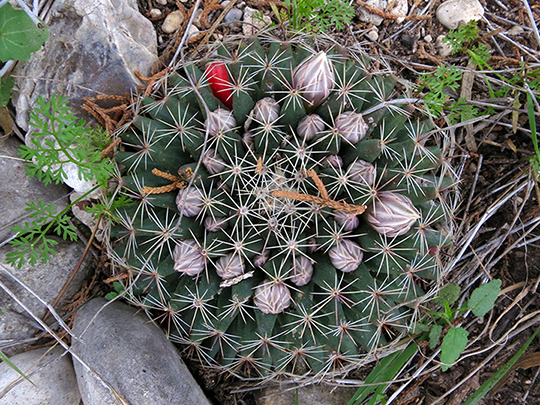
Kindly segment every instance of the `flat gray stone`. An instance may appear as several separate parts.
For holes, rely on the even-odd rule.
[[[49,100],[52,94],[61,94],[68,98],[75,114],[80,117],[90,117],[80,106],[83,102],[82,97],[104,94],[122,95],[136,89],[136,84],[140,84],[133,71],[138,70],[144,75],[149,75],[151,66],[157,58],[157,44],[156,35],[151,22],[139,13],[136,0],[55,0],[53,4],[47,21],[51,33],[41,50],[32,53],[29,61],[19,63],[13,73],[19,93],[14,95],[14,101],[17,111],[16,122],[23,129],[27,130],[29,113],[39,94]]]
[[[289,386],[278,387],[280,386],[266,388],[256,393],[256,401],[258,405],[289,405],[297,403],[304,405],[343,405],[348,403],[358,389],[347,387],[337,387],[326,385],[318,384],[293,389]]]
[[[242,21],[243,13],[243,11],[237,8],[232,8],[226,15],[224,18],[224,22],[230,24],[238,23]]]
[[[31,201],[35,202],[42,200],[47,204],[55,201],[60,210],[64,209],[67,204],[67,200],[68,188],[63,185],[50,185],[46,186],[38,180],[30,178],[26,174],[26,165],[23,161],[19,160],[18,151],[22,143],[13,137],[8,137],[0,140],[0,244],[15,235],[9,228],[17,224],[21,225],[28,220],[25,203]]]
[[[0,363],[0,390],[3,394],[0,398],[0,405],[79,405],[81,398],[78,388],[73,367],[69,355],[62,356],[64,350],[60,347],[51,348],[45,347],[10,357],[10,361],[15,365],[31,380],[33,384],[23,378],[6,363]]]
[[[59,243],[54,248],[57,254],[51,257],[50,261],[45,264],[39,263],[34,266],[25,265],[18,269],[7,264],[6,254],[14,250],[9,244],[0,248],[0,265],[25,284],[42,299],[47,303],[52,304],[65,284],[83,253],[84,247],[81,243],[68,242],[56,237],[50,237]],[[2,351],[9,356],[19,353],[25,349],[25,342],[41,330],[36,321],[0,287],[0,307],[2,311],[0,318],[0,341],[4,341]],[[15,281],[0,270],[0,279],[38,318],[43,318],[46,312],[46,307]],[[57,312],[62,315],[62,307],[69,302],[76,292],[80,291],[83,281],[88,278],[91,267],[91,258],[88,254],[81,267],[57,306]],[[54,321],[54,317],[49,317],[50,322]]]
[[[72,349],[90,368],[102,378],[106,385],[76,361],[74,365],[82,398],[85,405],[116,405],[117,403],[107,386],[111,388],[127,403],[136,405],[140,404],[210,405],[202,390],[198,385],[181,359],[176,349],[161,330],[156,326],[142,313],[137,313],[136,309],[118,302],[113,302],[106,306],[107,300],[98,297],[86,303],[78,312],[74,322],[73,331],[80,340],[73,339]]]

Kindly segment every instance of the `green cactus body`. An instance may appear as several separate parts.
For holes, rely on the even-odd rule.
[[[451,237],[451,210],[447,197],[455,180],[442,152],[430,135],[433,125],[425,120],[413,118],[404,107],[386,103],[396,84],[395,77],[375,73],[366,55],[349,50],[347,58],[327,45],[254,39],[235,48],[222,46],[213,61],[227,66],[233,110],[229,112],[205,76],[204,62],[191,65],[185,70],[194,74],[190,82],[181,70],[163,82],[162,97],[144,98],[133,126],[123,136],[125,150],[116,157],[124,173],[123,192],[138,203],[117,212],[121,221],[110,230],[117,243],[111,254],[117,266],[130,271],[129,298],[162,324],[173,341],[182,343],[191,357],[241,376],[266,377],[278,374],[324,376],[343,373],[406,334],[419,314],[419,307],[436,292],[441,270],[441,250],[449,246]]]

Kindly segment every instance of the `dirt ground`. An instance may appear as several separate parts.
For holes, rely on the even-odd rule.
[[[539,215],[538,189],[529,173],[528,160],[534,152],[526,114],[520,113],[513,124],[511,113],[494,120],[476,123],[471,131],[473,138],[466,136],[466,129],[458,128],[454,132],[457,142],[455,162],[462,169],[461,188],[463,203],[456,214],[456,221],[463,235],[475,235],[447,279],[460,285],[465,294],[488,278],[501,278],[504,294],[497,300],[495,309],[482,319],[470,320],[465,325],[469,333],[469,345],[461,362],[444,373],[435,367],[429,367],[411,383],[400,389],[404,383],[396,383],[389,388],[387,397],[400,390],[394,404],[460,404],[520,349],[534,331],[540,315],[540,302],[537,289],[540,278],[540,244],[534,240],[538,235],[534,221]],[[449,32],[435,19],[435,12],[441,1],[409,1],[410,6],[416,3],[415,13],[427,16],[400,23],[388,18],[378,28],[378,41],[368,41],[365,34],[371,27],[355,18],[348,32],[333,33],[342,42],[365,41],[367,51],[384,58],[399,75],[413,82],[418,82],[421,73],[432,71],[440,64],[466,66],[469,58],[463,53],[440,58],[435,47],[435,38]],[[513,43],[499,36],[516,25],[531,26],[522,2],[518,0],[500,1],[481,1],[485,9],[485,20],[479,22],[481,41],[492,50],[491,66],[502,71],[515,68],[520,60],[527,65],[538,64],[539,45],[530,29],[512,38]],[[480,402],[484,404],[540,404],[540,385],[538,379],[540,361],[539,344],[536,338],[527,351],[527,360],[517,364],[522,367],[511,372],[505,384]],[[234,393],[247,385],[201,368],[194,364],[189,364],[212,400],[219,404],[255,404],[253,393]],[[162,33],[161,26],[164,16],[177,9],[188,11],[193,7],[193,1],[163,5],[150,0],[138,0],[143,14],[156,7],[162,11],[162,17],[153,18],[160,40],[159,49],[165,61],[179,40],[178,35]],[[215,1],[206,0],[201,2],[207,29],[216,27],[214,34],[225,37],[238,33],[241,27],[213,26],[222,11]],[[510,100],[490,100],[484,80],[477,74],[472,87],[471,99],[501,105],[512,105]],[[427,347],[402,377],[411,376],[415,368],[435,353]],[[246,0],[248,5],[272,16],[270,1]],[[539,2],[529,1],[536,22],[540,17]],[[206,36],[202,35],[190,42],[189,48],[196,51]],[[348,378],[363,378],[369,370],[364,370]],[[533,51],[529,54],[522,49]]]

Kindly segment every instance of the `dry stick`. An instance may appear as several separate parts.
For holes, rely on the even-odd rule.
[[[61,317],[55,312],[53,307],[44,300],[30,288],[26,284],[21,281],[6,268],[0,264],[0,271],[16,282],[34,297],[51,312],[58,323],[65,331],[73,337],[72,333]],[[12,292],[8,291],[3,287],[2,283],[1,287],[18,303],[20,303],[18,299]],[[34,317],[31,311],[27,311],[40,325],[42,321],[38,318]],[[21,306],[26,310],[26,306],[22,305]]]
[[[90,368],[90,366],[75,353],[72,350],[49,326],[36,315],[0,280],[0,287],[18,304],[22,307],[25,312],[26,312],[50,335],[76,360],[100,381],[103,386],[108,389],[119,403],[122,404],[128,405],[128,402],[123,399],[110,384],[105,381],[100,375]],[[45,302],[40,298],[23,283],[12,275],[0,265],[1,268],[42,302]],[[63,322],[60,317],[56,318],[58,314],[55,317],[63,328],[75,339],[77,339]],[[2,391],[1,395],[5,395]],[[47,303],[44,304],[49,307]]]
[[[98,229],[102,217],[98,215],[98,217],[92,233],[87,243],[84,251],[82,255],[67,281],[66,281],[64,285],[58,294],[52,305],[53,309],[57,305],[60,300],[65,292],[77,273],[85,258],[92,244],[92,242]],[[49,309],[43,318],[43,321],[46,321],[50,314]]]
[[[235,4],[237,0],[233,0],[229,2],[229,3],[222,12],[216,20],[212,27],[211,27],[206,35],[201,41],[198,45],[198,47],[200,47],[209,41],[209,40],[211,36],[215,30],[219,25],[226,15],[232,8]]]
[[[423,15],[419,16],[415,14],[410,16],[402,16],[388,13],[384,11],[371,6],[367,3],[361,0],[357,0],[357,4],[364,8],[370,12],[379,16],[386,19],[396,20],[402,18],[406,21],[411,20],[424,20],[432,18],[430,15]]]
[[[466,70],[464,72],[462,82],[460,97],[465,100],[470,100],[472,95],[472,89],[474,82],[475,75],[475,71],[477,66],[476,62],[471,58],[468,63]],[[467,149],[471,152],[476,153],[478,149],[474,136],[473,128],[473,124],[469,124],[464,127],[465,133],[465,138]]]
[[[538,27],[536,26],[535,19],[530,6],[528,0],[521,0],[524,5],[531,23],[531,27],[535,35],[537,42],[537,43],[540,48],[540,34],[538,30]]]
[[[322,207],[328,207],[333,209],[336,211],[342,211],[349,214],[360,215],[365,211],[367,207],[347,203],[344,201],[337,202],[329,198],[326,188],[314,170],[311,169],[307,171],[308,175],[312,178],[322,196],[320,197],[283,190],[276,190],[272,192],[273,196],[280,198],[287,198],[316,204]]]

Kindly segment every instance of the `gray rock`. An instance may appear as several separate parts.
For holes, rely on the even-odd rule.
[[[376,8],[380,10],[384,10],[391,14],[398,16],[406,16],[408,12],[408,4],[407,0],[367,0],[365,1],[370,7]],[[381,24],[384,19],[380,16],[376,14],[370,12],[363,7],[359,6],[356,9],[356,14],[360,21],[373,24],[377,26]],[[400,19],[397,19],[396,22],[401,23]],[[389,5],[392,6],[387,10]]]
[[[255,35],[264,28],[272,23],[272,21],[270,17],[266,15],[263,15],[261,20],[261,13],[260,11],[247,6],[246,6],[244,10],[243,24],[242,28],[243,30],[243,34],[247,36],[251,36]]]
[[[144,75],[148,75],[152,64],[157,58],[157,46],[156,35],[151,22],[138,12],[136,0],[58,0],[53,3],[47,22],[51,34],[42,49],[32,54],[28,62],[19,63],[13,74],[19,92],[14,97],[17,112],[16,123],[26,131],[29,113],[39,94],[49,100],[52,94],[62,94],[68,98],[76,115],[89,118],[88,114],[81,108],[83,102],[82,97],[103,94],[112,94],[121,95],[134,90],[139,82],[134,73],[137,69]]]
[[[145,315],[126,305],[114,301],[105,307],[107,300],[98,298],[89,302],[82,307],[77,314],[74,322],[73,331],[81,340],[74,339],[72,349],[120,397],[127,403],[136,405],[141,404],[210,405],[203,392],[191,375],[172,344],[158,327],[151,323]],[[75,362],[75,370],[84,405],[112,405],[117,403],[110,391],[98,378],[79,363]]]
[[[232,8],[226,15],[224,19],[224,23],[232,24],[241,22],[243,14],[242,10],[241,10],[237,8]]]
[[[272,387],[266,388],[256,393],[256,401],[258,405],[288,405],[297,403],[302,405],[306,404],[313,405],[340,405],[347,404],[353,396],[357,389],[348,387],[337,387],[326,385],[312,385],[294,389],[287,390],[288,386],[280,387]]]
[[[25,221],[28,221],[25,203],[31,201],[36,202],[42,199],[46,204],[55,201],[60,210],[65,208],[67,204],[67,197],[68,189],[63,185],[50,185],[46,186],[41,182],[26,175],[26,165],[23,161],[19,160],[18,151],[21,144],[16,138],[8,137],[0,141],[0,244],[9,239],[15,234],[9,229],[16,224],[22,225]]]
[[[6,363],[0,363],[0,390],[3,394],[0,398],[0,404],[11,405],[40,405],[47,404],[76,405],[80,404],[81,397],[78,388],[72,363],[68,355],[61,356],[65,351],[60,347],[51,348],[45,347],[27,352],[11,357],[10,361],[14,364],[32,381],[33,385],[23,378]]]
[[[439,55],[444,57],[448,56],[452,54],[453,48],[448,43],[444,41],[445,36],[444,35],[440,35],[436,38],[435,47]]]
[[[464,25],[471,21],[478,21],[484,16],[484,10],[482,4],[477,0],[448,0],[439,6],[436,12],[436,16],[440,23],[449,29],[457,29],[460,25]]]
[[[32,267],[27,264],[19,269],[8,265],[6,259],[6,254],[14,250],[9,244],[0,248],[0,265],[29,287],[36,294],[47,303],[52,304],[68,279],[84,251],[82,244],[64,241],[60,238],[50,237],[59,243],[54,248],[57,254],[52,256],[49,262],[45,264],[40,263]],[[38,325],[29,314],[6,293],[0,287],[0,307],[3,312],[0,318],[0,341],[5,341],[2,350],[8,356],[24,351],[24,343],[40,330]],[[43,318],[46,312],[46,307],[10,277],[0,271],[0,279],[38,318]],[[91,267],[91,258],[87,256],[79,271],[64,294],[57,307],[57,313],[62,314],[61,308],[69,302],[76,292],[80,291],[83,281],[88,278]],[[50,322],[54,321],[53,317],[49,317]],[[8,341],[13,344],[7,345]]]

